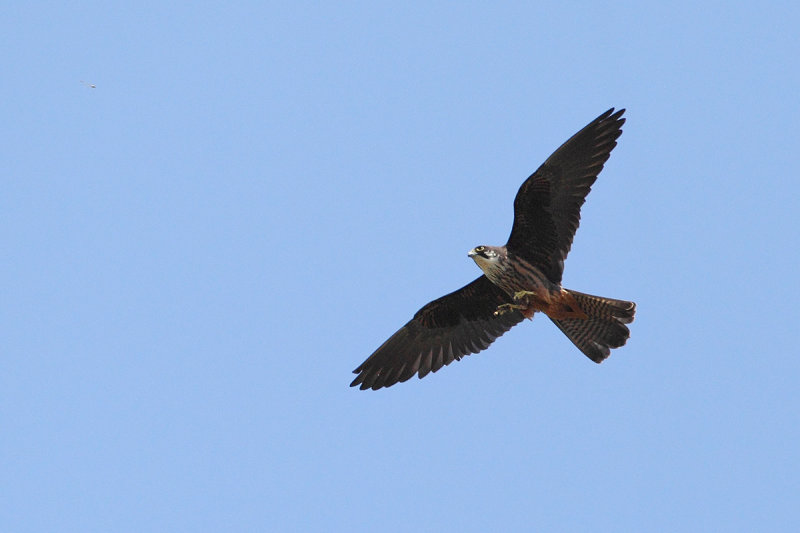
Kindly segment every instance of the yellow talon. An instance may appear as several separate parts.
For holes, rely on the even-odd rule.
[[[508,303],[499,305],[494,313],[493,312],[494,316],[499,316],[508,312],[519,309],[524,309],[525,306]]]

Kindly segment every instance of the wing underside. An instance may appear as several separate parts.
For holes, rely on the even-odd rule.
[[[421,378],[467,355],[485,350],[496,339],[522,320],[523,316],[517,310],[497,316],[493,315],[497,307],[508,299],[502,290],[492,284],[484,275],[471,283],[460,289],[431,302],[419,310],[414,317],[384,343],[353,372],[358,374],[350,385],[375,390],[408,380],[416,373]]]

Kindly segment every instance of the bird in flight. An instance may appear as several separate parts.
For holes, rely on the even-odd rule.
[[[415,316],[385,342],[353,372],[357,375],[350,385],[375,390],[406,381],[416,374],[421,378],[467,355],[485,350],[496,339],[525,318],[531,319],[536,312],[542,312],[592,361],[600,363],[610,355],[610,349],[623,346],[631,334],[627,326],[634,318],[636,303],[591,295],[562,288],[561,283],[564,263],[579,224],[581,207],[622,131],[624,109],[616,111],[612,108],[595,119],[564,143],[521,185],[514,202],[514,221],[508,242],[503,246],[478,245],[468,253],[484,274],[464,287],[424,305]]]

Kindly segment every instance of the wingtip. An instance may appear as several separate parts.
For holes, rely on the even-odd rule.
[[[371,375],[367,372],[360,372],[358,376],[350,383],[350,387],[357,387],[361,390],[377,390],[390,386],[396,382],[396,380],[389,383],[385,382],[388,380],[380,374],[376,375]]]
[[[613,116],[618,117],[625,113],[626,108],[619,108],[611,107],[600,115],[597,119],[601,119]]]
[[[350,387],[357,387],[361,390],[365,390],[370,389],[376,390],[381,387],[376,387],[364,381],[364,375],[362,374],[355,379],[350,383]]]
[[[614,107],[612,107],[600,115],[590,123],[587,127],[592,126],[597,126],[601,124],[616,124],[620,128],[624,124],[626,119],[622,117],[626,110],[624,107],[616,111]]]
[[[627,119],[622,116],[626,110],[623,108],[615,111],[613,107],[598,117],[592,124],[598,127],[606,129],[614,130],[618,133],[616,135],[618,138],[622,131],[622,127],[625,123]]]

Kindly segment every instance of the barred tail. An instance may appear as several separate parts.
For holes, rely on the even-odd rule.
[[[606,359],[610,354],[610,349],[623,346],[631,334],[626,325],[634,321],[635,303],[590,295],[574,291],[568,291],[589,318],[581,318],[551,319],[572,342],[587,356],[594,362],[599,363]]]

